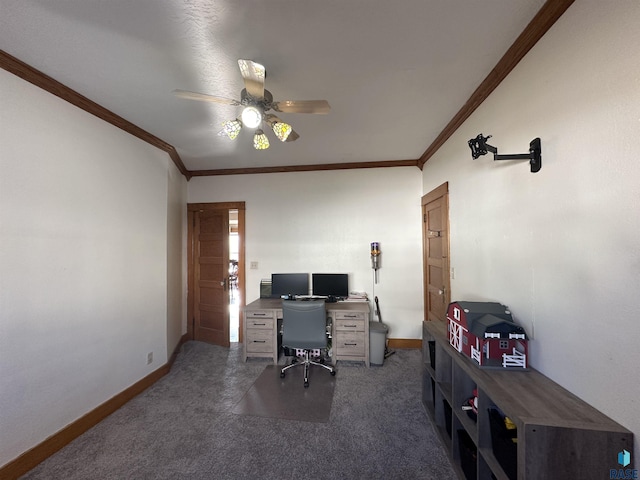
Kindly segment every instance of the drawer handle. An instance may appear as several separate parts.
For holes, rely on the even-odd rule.
[[[345,343],[345,346],[355,346],[358,344],[356,343]]]
[[[354,324],[353,325],[349,325],[345,324],[344,327],[349,328],[354,328],[358,326]]]
[[[352,314],[350,315],[348,314],[343,315],[346,317],[344,318],[356,318],[359,316]]]
[[[254,321],[254,325],[257,326],[264,326],[267,324],[265,323],[255,323]]]
[[[264,340],[255,340],[252,342],[257,343],[266,343],[266,341]]]
[[[255,312],[251,315],[256,316],[266,316],[266,314],[265,313],[261,313]]]

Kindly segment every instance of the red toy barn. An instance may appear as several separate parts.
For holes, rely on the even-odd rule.
[[[455,349],[474,360],[482,367],[517,368],[528,368],[527,345],[527,339],[524,329],[516,324],[507,308],[502,304],[495,302],[471,302],[462,301],[450,303],[447,313],[449,336],[449,342]]]

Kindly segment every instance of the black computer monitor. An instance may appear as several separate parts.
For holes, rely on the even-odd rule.
[[[288,295],[309,295],[309,273],[280,273],[278,274],[272,274],[271,297],[278,298]]]
[[[348,281],[348,274],[312,273],[312,294],[318,296],[341,297],[347,298],[349,294]]]

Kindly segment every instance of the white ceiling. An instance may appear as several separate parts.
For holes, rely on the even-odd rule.
[[[175,147],[188,170],[199,170],[418,159],[484,79],[543,4],[542,0],[93,0],[0,0],[0,48]],[[235,141],[217,135],[222,122],[237,117],[240,107],[178,99],[171,93],[175,88],[239,99],[243,84],[236,61],[240,58],[262,63],[267,69],[266,87],[278,101],[327,99],[332,109],[328,115],[278,114],[301,136],[296,142],[280,143],[269,130],[271,149],[255,151],[246,128]]]

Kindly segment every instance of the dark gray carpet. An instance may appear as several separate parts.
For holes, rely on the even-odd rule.
[[[304,369],[302,365],[287,370],[285,378],[280,378],[280,366],[268,365],[248,391],[234,407],[232,413],[242,415],[249,415],[290,420],[325,423],[329,421],[335,385],[335,377],[323,368],[311,366],[309,376],[309,387],[304,389]]]
[[[385,479],[440,480],[456,478],[443,449],[426,418],[421,402],[420,351],[399,349],[380,367],[365,368],[361,363],[338,362],[333,401],[328,423],[306,422],[233,414],[232,410],[254,383],[268,364],[268,360],[254,359],[243,363],[241,345],[235,344],[229,349],[196,342],[187,342],[169,374],[23,477],[27,479],[104,480],[137,479],[200,479],[205,480],[270,479]]]

